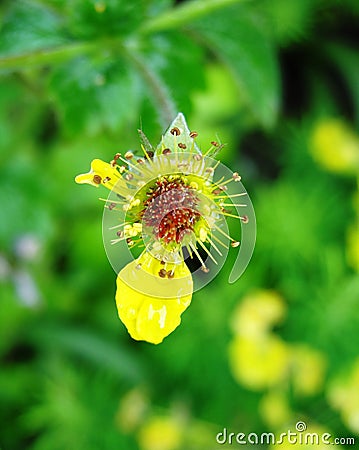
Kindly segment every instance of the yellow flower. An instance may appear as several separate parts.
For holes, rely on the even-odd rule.
[[[311,139],[311,149],[313,156],[317,161],[321,165],[328,170],[336,173],[353,174],[358,174],[359,170],[359,137],[349,128],[347,124],[338,119],[326,119],[317,124],[313,132]]]
[[[119,274],[117,280],[116,302],[120,319],[126,326],[132,338],[136,340],[143,340],[155,344],[161,343],[180,323],[182,312],[190,305],[193,287],[191,274],[184,261],[177,264],[163,264],[146,251],[136,260],[128,264]],[[157,274],[162,271],[173,274],[171,279],[167,278],[162,278]],[[169,298],[160,298],[167,293],[173,296]],[[146,292],[153,292],[152,296],[142,292],[141,287]]]
[[[140,431],[138,438],[139,444],[141,450],[175,450],[179,448],[182,438],[182,430],[181,425],[175,419],[168,416],[159,416],[155,417],[152,417],[143,427]]]
[[[329,387],[328,392],[328,399],[331,406],[339,411],[346,426],[354,432],[359,434],[359,357],[355,362],[351,370],[343,376],[334,380]]]
[[[202,272],[215,275],[223,264],[229,247],[237,248],[241,244],[229,235],[226,217],[239,219],[243,224],[249,223],[249,217],[255,218],[250,200],[240,181],[240,176],[226,168],[213,158],[223,146],[214,140],[206,153],[202,154],[195,142],[197,132],[190,132],[182,114],[178,114],[156,149],[152,147],[144,134],[140,132],[143,156],[138,158],[128,150],[124,155],[117,153],[109,164],[97,159],[92,161],[90,172],[76,177],[75,182],[82,184],[86,183],[96,187],[103,185],[111,191],[105,202],[104,223],[104,243],[111,262],[118,274],[116,298],[119,316],[134,339],[158,344],[181,323],[181,313],[190,305],[194,284],[185,262],[186,257],[198,261]],[[247,228],[247,243],[243,250],[246,258],[242,261],[236,260],[230,276],[231,283],[239,278],[248,263],[254,247],[255,231]],[[133,259],[139,248],[144,248],[141,255],[122,269],[123,260],[119,268],[117,259]],[[211,276],[197,277],[197,289],[210,281]],[[246,203],[234,203],[237,198],[246,197]],[[246,215],[239,212],[239,208],[245,208]],[[116,243],[118,251],[111,250]]]
[[[236,336],[229,346],[229,360],[233,375],[239,383],[252,390],[259,390],[278,385],[285,379],[288,371],[289,357],[289,350],[286,344],[278,337],[273,334],[268,334],[256,338],[248,337]]]

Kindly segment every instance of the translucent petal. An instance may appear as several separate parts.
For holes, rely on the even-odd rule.
[[[139,259],[128,264],[121,270],[117,278],[117,284],[116,301],[119,317],[125,325],[132,338],[136,340],[143,340],[155,344],[161,343],[165,337],[177,328],[181,321],[181,313],[190,305],[192,294],[181,295],[176,288],[173,292],[173,297],[166,298],[156,297],[142,292],[145,290],[143,284],[149,281],[148,275],[152,274],[157,287],[162,284],[166,284],[167,289],[171,289],[171,280],[176,279],[176,287],[183,282],[184,286],[182,291],[188,291],[188,283],[191,278],[190,272],[184,262],[176,265],[172,279],[161,278],[158,274],[159,270],[164,267],[159,261],[148,253],[144,252]],[[136,275],[136,283],[139,289],[134,289],[133,278]],[[130,277],[131,279],[131,286],[125,281]],[[167,271],[171,271],[171,267],[167,267]],[[171,291],[166,294],[172,295]]]

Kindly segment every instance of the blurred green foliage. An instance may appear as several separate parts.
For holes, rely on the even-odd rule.
[[[215,442],[215,435],[226,427],[237,432],[278,431],[302,419],[339,437],[359,434],[359,376],[357,367],[359,342],[359,192],[359,138],[355,131],[359,124],[359,60],[355,39],[359,10],[357,0],[209,0],[175,1],[167,0],[4,0],[0,6],[0,207],[0,449],[5,450],[125,449],[158,450],[225,448]],[[222,273],[208,286],[196,294],[181,326],[158,347],[132,341],[117,317],[114,300],[115,278],[102,247],[101,232],[102,205],[93,190],[75,186],[74,175],[84,171],[93,157],[111,160],[114,152],[140,148],[136,131],[141,126],[154,145],[178,110],[185,114],[191,128],[199,132],[198,142],[204,150],[216,135],[227,144],[222,153],[222,161],[239,171],[254,203],[258,224],[257,246],[248,270],[234,286],[227,283],[231,257]],[[282,298],[283,316],[260,338],[268,350],[257,362],[252,353],[237,367],[244,350],[258,344],[233,326],[234,311],[247,303],[242,298],[258,300],[259,292],[274,292]],[[261,312],[243,309],[239,309],[239,319],[249,324]],[[241,370],[254,370],[258,385],[248,384]],[[315,372],[319,378],[308,385],[309,381]],[[281,357],[275,348],[280,339]]]

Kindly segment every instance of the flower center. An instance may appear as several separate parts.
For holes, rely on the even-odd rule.
[[[162,239],[164,243],[168,244],[170,243],[181,244],[185,235],[193,232],[195,224],[200,217],[197,207],[199,201],[194,191],[182,176],[178,175],[171,175],[169,176],[164,176],[157,180],[155,186],[148,189],[147,194],[147,199],[144,204],[143,219],[146,226],[152,227],[154,235],[158,239]]]

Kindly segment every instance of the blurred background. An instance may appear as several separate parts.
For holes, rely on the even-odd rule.
[[[359,165],[359,54],[356,45],[359,4],[356,0],[195,0],[180,2],[166,0],[2,0],[0,12],[0,450],[108,450],[209,450],[240,445],[216,442],[216,435],[222,431],[280,433],[303,420],[311,431],[359,439]],[[253,202],[257,218],[257,245],[250,265],[236,284],[227,283],[232,258],[212,283],[194,295],[191,307],[183,314],[182,325],[159,346],[132,341],[117,315],[114,298],[116,277],[103,250],[101,231],[102,208],[99,191],[74,184],[74,176],[87,171],[94,156],[110,161],[116,152],[139,149],[138,127],[156,144],[178,110],[186,115],[190,128],[199,132],[198,143],[205,151],[213,138],[227,143],[220,156],[222,162],[240,173]],[[267,448],[288,448],[284,444]]]

